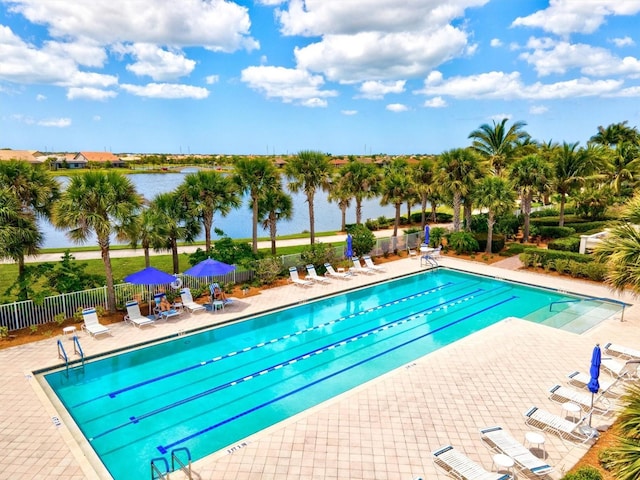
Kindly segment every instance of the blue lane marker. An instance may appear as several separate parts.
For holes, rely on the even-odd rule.
[[[386,355],[396,350],[451,326],[517,298],[517,296],[511,296],[511,297],[456,320],[427,333],[402,343],[330,374],[320,378],[312,382],[251,408],[203,429],[166,445],[161,445],[157,447],[162,454],[179,445],[220,427],[231,422],[286,398],[327,380],[382,356]]]
[[[292,334],[286,334],[280,337],[259,343],[253,346],[248,346],[239,351],[230,352],[226,354],[216,357],[211,360],[205,361],[165,374],[107,393],[85,400],[72,406],[73,409],[90,403],[106,397],[114,398],[118,395],[159,381],[164,380],[225,359],[263,347],[267,344],[271,344],[315,330],[319,330],[331,325],[353,318],[357,315],[361,315],[372,312],[375,308],[369,308],[369,309],[335,319],[329,321],[315,326],[310,327],[304,330],[300,330]],[[454,285],[456,285],[452,282],[448,282],[431,289],[402,298],[417,298],[434,293]],[[388,307],[398,302],[392,301],[381,305],[376,308]]]
[[[259,375],[261,371],[271,372],[305,359],[313,355],[319,354],[339,346],[343,346],[349,342],[353,342],[366,337],[370,334],[380,332],[392,327],[398,326],[416,319],[422,318],[427,315],[427,309],[422,311],[387,323],[364,331],[360,333],[332,343],[320,348],[304,353],[292,358],[229,382],[218,385],[212,388],[135,417],[130,417],[129,421],[113,427],[99,434],[93,436],[88,440],[92,441],[96,439],[139,421],[159,414],[176,407],[201,398],[246,381],[250,380]],[[475,298],[475,294],[490,293],[480,288],[471,292],[438,304],[444,306],[453,306]]]

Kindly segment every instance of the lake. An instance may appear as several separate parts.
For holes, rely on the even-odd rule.
[[[153,199],[157,194],[172,191],[182,183],[187,173],[193,173],[196,169],[185,169],[180,173],[168,173],[156,174],[144,173],[128,175],[139,193],[149,200]],[[252,212],[246,194],[240,208],[233,210],[226,218],[219,215],[214,216],[214,228],[219,228],[228,236],[232,238],[252,238]],[[330,203],[327,199],[327,192],[316,192],[315,199],[315,228],[316,232],[339,230],[341,225],[341,213],[336,203]],[[306,198],[303,193],[291,194],[293,201],[293,220],[278,223],[277,232],[278,236],[304,232],[309,230],[309,218]],[[41,220],[40,225],[44,233],[44,241],[43,248],[55,248],[72,247],[77,245],[67,239],[65,232],[57,230],[46,220]],[[395,214],[393,206],[381,207],[378,199],[363,201],[362,214],[363,220],[376,218],[383,216],[394,218]],[[347,223],[355,223],[355,201],[347,211]],[[268,237],[269,233],[259,225],[257,234],[262,237]],[[68,177],[57,177],[63,188],[68,184]],[[95,239],[91,239],[86,245],[96,244]],[[197,239],[204,240],[204,230]],[[218,238],[213,231],[211,236],[214,240]]]

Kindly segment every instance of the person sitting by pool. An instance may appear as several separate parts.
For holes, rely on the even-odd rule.
[[[221,290],[219,286],[215,285],[213,290],[214,294],[214,300],[218,300],[221,301],[226,302],[227,300],[226,294]]]
[[[159,303],[160,309],[162,311],[170,311],[172,307],[171,303],[168,301],[166,296],[163,296],[160,301],[160,305]]]

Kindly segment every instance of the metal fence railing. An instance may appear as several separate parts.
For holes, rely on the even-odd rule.
[[[94,289],[62,294],[45,298],[41,301],[28,300],[0,305],[0,327],[7,327],[8,331],[12,331],[52,322],[58,314],[70,319],[79,309],[100,306],[107,309],[107,294],[106,287],[99,287]],[[235,270],[226,275],[214,277],[193,277],[186,275],[180,275],[183,287],[187,287],[193,290],[204,289],[214,281],[224,285],[250,283],[255,279],[255,270],[245,270],[239,271]],[[148,286],[127,283],[115,285],[116,304],[124,309],[124,304],[133,298],[137,298],[143,301],[150,297],[152,291],[173,291],[170,285],[155,285],[151,291]],[[378,238],[375,245],[370,254],[375,256],[387,254],[395,250],[400,251],[406,250],[408,245],[414,248],[420,243],[419,233],[411,233],[396,237]],[[287,269],[292,266],[302,267],[304,263],[300,253],[280,256],[283,267]],[[334,247],[334,255],[336,259],[344,259],[344,246]]]

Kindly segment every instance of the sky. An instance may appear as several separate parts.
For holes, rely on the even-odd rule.
[[[526,122],[525,130],[536,140],[585,144],[599,127],[627,120],[630,127],[640,125],[640,0],[62,0],[0,0],[0,147],[54,152],[109,151],[116,153],[231,154],[283,155],[313,149],[335,155],[408,154],[433,154],[470,145],[469,134],[482,125],[506,119]]]

